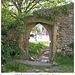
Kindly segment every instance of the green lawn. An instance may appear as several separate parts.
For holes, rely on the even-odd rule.
[[[48,41],[42,42],[37,41],[35,42],[29,42],[29,53],[32,57],[33,54],[34,58],[37,54],[38,56],[38,50],[42,49],[42,47],[43,49],[45,45],[50,43]]]
[[[1,70],[2,68],[1,72],[14,72],[12,71],[17,72],[26,72],[28,70],[33,69],[37,70],[35,69],[41,70],[45,72],[54,73],[58,72],[61,73],[61,72],[64,73],[68,73],[66,72],[73,73],[74,71],[74,67],[73,66],[69,66],[59,65],[45,66],[34,66],[22,63],[12,61],[12,62],[7,63],[4,65],[2,65],[2,66]],[[59,67],[57,68],[61,71],[47,71],[47,69],[56,68],[54,67]],[[60,68],[60,66],[61,66],[61,67]]]

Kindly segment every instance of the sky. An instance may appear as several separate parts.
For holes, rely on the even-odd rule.
[[[75,0],[72,0],[72,2],[75,2]],[[66,0],[69,1],[71,0]]]
[[[75,0],[72,0],[72,2],[75,2]]]

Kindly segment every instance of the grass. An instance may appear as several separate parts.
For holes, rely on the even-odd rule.
[[[55,61],[60,65],[70,66],[74,66],[74,54],[72,53],[67,53],[65,56],[63,52],[59,52],[61,53],[56,53],[56,54],[53,58],[52,60]]]
[[[14,61],[10,62],[9,62],[3,65],[2,64],[1,72],[14,72],[12,71],[19,72],[26,72],[26,70],[33,69],[38,69],[43,70],[49,68],[55,67],[57,65],[47,66],[34,66],[27,64]]]
[[[0,71],[5,72],[13,72],[11,71],[20,72],[25,72],[27,70],[32,68],[33,66],[26,64],[17,62],[11,61],[13,62],[9,62],[1,66],[3,67],[1,68],[2,70]]]
[[[30,69],[37,69],[41,70],[45,72],[52,73],[54,72],[55,73],[60,71],[47,71],[46,69],[54,68],[55,67],[59,67],[57,68],[63,72],[61,73],[73,73],[74,71],[74,70],[73,66],[66,66],[65,68],[64,64],[62,67],[62,64],[60,69],[60,65],[56,65],[48,66],[34,66],[23,63],[12,61],[13,62],[9,62],[3,65],[2,66],[1,71],[2,73],[7,72],[14,72],[12,71],[17,72],[25,72]]]
[[[12,61],[5,63],[7,64],[2,64],[2,72],[9,72],[14,71],[16,72],[20,71],[20,72],[24,71],[25,73],[25,70],[32,68],[33,66],[21,63],[15,62],[10,62]],[[38,55],[38,50],[43,48],[46,44],[49,44],[49,42],[45,41],[47,42],[41,42],[35,41],[37,42],[29,42],[29,54],[34,56]]]
[[[42,49],[42,47],[43,49],[45,45],[50,43],[48,41],[44,42],[41,42],[37,41],[35,42],[29,42],[29,54],[32,56],[36,57],[38,54],[38,50]]]
[[[63,66],[61,66],[63,67],[59,69],[61,70],[65,73],[73,73],[74,71],[74,66],[65,66],[67,67]]]

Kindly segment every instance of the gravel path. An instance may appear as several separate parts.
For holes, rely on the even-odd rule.
[[[49,63],[45,63],[37,61],[33,61],[23,60],[14,60],[22,63],[24,63],[37,66],[37,65],[40,66],[51,66],[51,64]]]

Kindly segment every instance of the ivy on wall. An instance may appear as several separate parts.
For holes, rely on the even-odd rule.
[[[68,15],[69,12],[68,11],[71,5],[72,4],[67,4],[67,5],[60,7],[61,12],[65,15]]]
[[[52,13],[47,14],[43,14],[43,12],[39,12],[36,16],[38,17],[36,18],[44,18],[48,20],[51,20],[49,19],[54,20],[56,18],[54,14]]]
[[[20,26],[18,26],[17,28],[16,26],[16,30],[19,32],[17,32],[18,34],[21,33],[21,34],[24,33],[24,27]]]
[[[37,14],[37,18],[46,18],[48,21],[49,19],[54,20],[55,19],[55,15],[52,14],[54,13],[44,14],[41,12]]]
[[[62,12],[64,15],[68,15],[69,11],[68,11],[70,7],[71,4],[68,4],[63,6],[52,10],[53,11],[47,14],[44,14],[44,12],[38,12],[36,16],[38,17],[36,18],[46,18],[48,20],[55,20],[56,16],[57,14],[58,16],[58,12]]]

